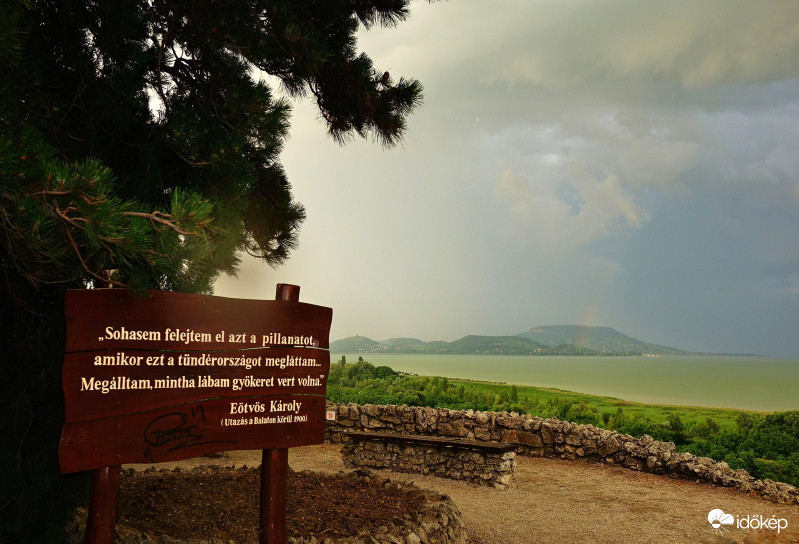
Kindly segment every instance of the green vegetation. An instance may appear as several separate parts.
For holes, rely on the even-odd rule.
[[[757,478],[769,478],[799,486],[799,411],[780,412],[768,415],[746,411],[685,406],[652,405],[553,389],[404,374],[385,366],[376,366],[359,357],[357,362],[349,363],[343,358],[332,365],[327,388],[328,400],[341,403],[401,404],[487,411],[511,411],[587,424],[639,437],[646,434],[658,440],[674,442],[677,449],[727,462],[733,468],[744,468]]]
[[[790,483],[799,487],[799,411],[788,411],[764,415],[745,413],[740,414],[737,420],[737,429],[733,431],[723,431],[711,434],[704,440],[699,440],[692,444],[690,451],[702,455],[725,461],[732,467],[745,469],[757,477]]]
[[[546,346],[533,341],[516,336],[491,336],[469,335],[448,344],[441,351],[445,353],[456,354],[505,354],[526,355],[540,354],[548,350]]]

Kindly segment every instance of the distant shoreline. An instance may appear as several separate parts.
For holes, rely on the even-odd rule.
[[[642,341],[624,334],[610,327],[566,325],[535,327],[526,332],[513,335],[468,335],[453,341],[424,341],[417,338],[405,337],[391,338],[379,341],[358,334],[329,343],[331,351],[345,354],[350,352],[365,353],[402,353],[426,355],[444,354],[449,355],[543,355],[594,356],[635,356],[688,355],[699,356],[703,355],[756,357],[756,354],[720,353],[689,351]]]
[[[349,356],[354,355],[381,354],[416,355],[446,355],[461,356],[477,355],[513,357],[524,356],[557,357],[631,357],[657,358],[665,356],[660,354],[636,353],[600,352],[588,353],[531,353],[469,352],[459,353],[440,350],[420,351],[396,349],[394,350],[350,351],[330,351],[331,355],[340,355]],[[745,357],[779,359],[794,359],[791,357],[780,357],[761,354],[735,353],[691,352],[681,352],[677,354],[671,354],[670,357]]]
[[[331,354],[331,361],[339,360],[343,354],[350,363],[361,357],[373,364],[389,366],[395,370],[423,375],[534,387],[556,389],[647,404],[682,406],[713,407],[762,412],[799,409],[799,401],[795,393],[795,384],[799,382],[799,359],[761,357],[704,355],[647,357],[522,356],[385,353],[350,353]]]

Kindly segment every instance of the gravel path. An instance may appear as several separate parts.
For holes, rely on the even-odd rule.
[[[412,481],[421,487],[432,489],[451,496],[461,510],[470,533],[486,544],[529,544],[544,543],[593,544],[728,544],[799,543],[799,507],[773,504],[754,495],[744,495],[733,490],[626,470],[621,468],[578,461],[517,457],[517,466],[512,489],[496,490],[435,477],[379,471],[383,476],[398,480]],[[335,473],[344,469],[337,445],[321,445],[290,449],[289,464],[293,469]],[[720,509],[739,518],[758,516],[788,520],[788,528],[777,534],[776,530],[748,530],[732,528],[720,535],[715,534],[707,518],[711,509]],[[233,451],[218,462],[227,466],[256,465],[260,464],[260,452]],[[207,457],[190,460],[199,464],[209,464]],[[178,464],[185,467],[187,460]]]

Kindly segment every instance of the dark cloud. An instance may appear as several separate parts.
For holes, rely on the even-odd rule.
[[[799,314],[799,46],[799,10],[795,2],[704,1],[530,2],[460,0],[441,3],[414,2],[411,18],[394,29],[367,33],[360,44],[380,69],[422,80],[426,102],[412,118],[404,145],[388,152],[371,142],[354,142],[343,148],[327,139],[309,101],[298,105],[284,162],[299,199],[307,206],[309,218],[302,231],[300,248],[286,267],[276,272],[258,271],[266,278],[303,284],[303,299],[334,307],[333,338],[359,333],[376,338],[403,336],[451,340],[470,333],[511,334],[539,324],[579,323],[613,326],[643,339],[696,350],[752,352],[799,357]],[[234,292],[233,282],[222,280],[218,293]],[[249,288],[251,296],[271,297],[271,283],[264,294]]]

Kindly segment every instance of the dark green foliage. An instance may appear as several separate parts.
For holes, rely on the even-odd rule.
[[[714,435],[718,433],[719,431],[718,425],[711,418],[707,418],[704,422],[700,422],[696,424],[692,427],[692,433],[698,437],[703,438],[707,438]]]
[[[752,445],[753,449],[767,454],[771,457],[787,457],[799,451],[799,411],[789,411],[767,415],[749,431],[744,443]]]
[[[669,429],[675,432],[682,432],[685,428],[684,424],[682,420],[678,414],[671,414],[667,417],[667,421]]]
[[[799,452],[795,452],[789,456],[775,460],[761,457],[753,458],[752,461],[754,468],[749,471],[760,478],[768,478],[777,481],[790,483],[795,486],[799,486]]]
[[[732,467],[745,469],[757,478],[768,478],[789,483],[799,486],[799,411],[789,411],[760,416],[745,413],[738,417],[738,432],[722,432],[708,436],[703,440],[698,440],[685,449],[694,453],[724,460]]]
[[[375,377],[379,379],[384,379],[398,374],[394,370],[387,366],[379,366],[375,368]]]
[[[33,283],[74,280],[77,275],[97,279],[103,270],[117,269],[115,280],[124,285],[208,292],[217,273],[235,271],[238,251],[244,250],[275,265],[287,259],[305,211],[292,200],[289,184],[277,159],[288,130],[289,104],[254,77],[257,69],[276,76],[293,95],[313,94],[331,135],[338,140],[371,135],[386,145],[394,145],[404,132],[406,115],[420,102],[420,83],[402,78],[396,82],[373,67],[369,58],[356,52],[354,34],[360,24],[393,24],[407,16],[406,2],[363,3],[298,1],[176,2],[133,0],[110,2],[69,1],[14,3],[5,23],[14,25],[1,56],[11,65],[0,84],[0,152],[2,244],[9,265]]]
[[[523,338],[515,336],[487,336],[469,335],[457,340],[449,343],[447,347],[447,353],[458,354],[470,354],[474,353],[491,354],[534,354],[539,353],[546,347],[533,341]]]
[[[338,141],[368,136],[389,147],[405,133],[405,117],[422,99],[418,81],[390,77],[356,49],[356,31],[374,24],[393,25],[407,17],[408,0],[350,2],[345,0],[175,0],[11,0],[4,2],[0,22],[0,212],[0,367],[2,378],[0,525],[1,542],[59,542],[66,515],[75,506],[74,488],[86,493],[85,479],[59,476],[56,455],[63,414],[60,378],[64,343],[63,290],[110,284],[135,290],[157,289],[208,294],[219,274],[234,272],[244,251],[274,266],[283,262],[295,246],[305,211],[295,200],[278,157],[289,129],[289,99],[276,97],[259,72],[271,75],[293,97],[312,95],[328,132]]]
[[[63,477],[58,474],[57,445],[63,423],[60,379],[63,360],[63,322],[58,317],[62,304],[55,298],[33,300],[28,308],[21,308],[10,299],[6,291],[0,291],[0,321],[4,329],[0,339],[0,370],[3,382],[3,394],[0,398],[0,425],[3,435],[0,458],[0,542],[60,542],[63,537],[62,525],[51,520],[65,521],[77,502],[86,500],[88,496],[88,480],[85,474]],[[16,293],[24,293],[28,286],[23,283],[17,286]]]
[[[590,349],[572,344],[561,344],[550,347],[547,351],[547,355],[574,355],[578,356],[587,355],[597,355],[598,353]]]
[[[751,413],[742,412],[737,416],[736,421],[739,431],[743,434],[748,436],[762,420],[762,416]]]
[[[354,387],[359,383],[388,378],[399,375],[394,370],[386,366],[376,366],[360,358],[357,362],[348,364],[344,356],[339,362],[331,364],[328,384],[342,385],[346,387]]]

